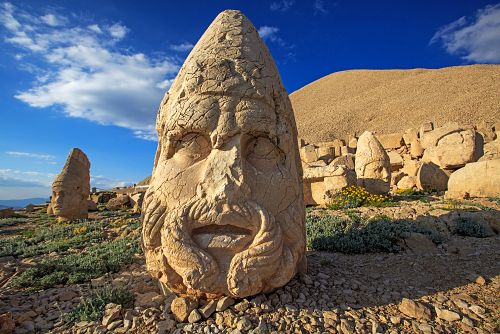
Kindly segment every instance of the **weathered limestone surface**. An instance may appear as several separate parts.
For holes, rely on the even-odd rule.
[[[158,145],[151,181],[143,202],[143,242],[147,266],[151,274],[176,293],[212,298],[218,296],[244,297],[270,291],[287,283],[305,263],[305,213],[303,201],[302,174],[295,121],[290,101],[282,83],[272,57],[251,22],[239,11],[229,10],[220,13],[198,42],[180,70],[173,84],[161,103],[157,119]]]
[[[359,137],[358,142],[355,160],[355,167],[358,185],[366,188],[369,192],[376,193],[387,193],[390,189],[391,167],[389,156],[372,132],[366,131]]]
[[[449,176],[449,172],[442,169],[437,165],[431,162],[432,163],[423,163],[419,169],[417,175],[416,184],[418,189],[428,191],[443,191],[447,189],[447,187]]]
[[[356,175],[353,169],[348,168],[347,166],[330,164],[330,165],[324,167],[308,168],[304,169],[304,201],[306,205],[310,205],[327,204],[331,195],[345,188],[356,184]]]
[[[52,197],[50,205],[50,209],[53,214],[57,216],[59,221],[88,218],[88,204],[87,200],[90,194],[90,163],[85,153],[78,148],[73,148],[70,152],[65,164],[60,174],[57,175],[52,185]]]
[[[472,163],[468,164],[464,167],[452,173],[448,181],[448,191],[445,196],[452,198],[461,198],[469,196],[472,197],[496,197],[500,196],[500,159]]]
[[[457,169],[465,166],[465,164],[476,161],[483,155],[483,141],[482,136],[478,135],[474,129],[460,126],[454,122],[425,133],[421,141],[422,146],[425,150],[422,159],[425,162],[432,162],[444,169]]]

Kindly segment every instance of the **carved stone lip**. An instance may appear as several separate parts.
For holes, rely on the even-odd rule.
[[[202,249],[225,249],[235,251],[239,251],[248,245],[253,238],[252,231],[233,225],[226,224],[222,225],[212,224],[192,230],[192,238]]]

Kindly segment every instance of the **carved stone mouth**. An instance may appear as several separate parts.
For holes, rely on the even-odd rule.
[[[193,229],[192,232],[192,238],[202,249],[225,249],[233,251],[239,251],[245,248],[251,241],[253,237],[251,231],[237,226],[228,224],[222,225],[213,224]]]

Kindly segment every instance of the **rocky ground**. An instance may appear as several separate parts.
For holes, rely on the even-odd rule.
[[[500,205],[498,199],[461,201],[445,201],[440,197],[427,196],[402,201],[383,207],[365,207],[347,210],[308,209],[308,218],[325,216],[362,219],[384,215],[393,225],[409,219],[416,225],[427,227],[443,235],[437,244],[419,239],[420,233],[409,233],[399,241],[400,251],[392,253],[345,254],[340,252],[308,251],[308,272],[297,276],[283,288],[267,295],[260,295],[244,300],[224,299],[213,301],[175,299],[173,295],[163,295],[158,286],[146,273],[144,259],[137,244],[140,229],[139,216],[128,211],[102,211],[94,214],[88,221],[74,223],[61,232],[52,229],[60,226],[42,212],[19,212],[24,218],[0,219],[0,333],[243,333],[498,333],[500,329],[500,245],[498,231]],[[454,233],[451,227],[456,220],[475,222],[484,227],[479,238]],[[87,275],[61,279],[66,271],[74,271],[76,267],[89,268]],[[89,252],[92,256],[88,262],[105,263],[100,266],[66,259],[84,259]],[[96,246],[110,251],[104,255],[91,249]],[[49,236],[41,241],[35,237],[37,233]],[[49,258],[51,265],[41,266]]]

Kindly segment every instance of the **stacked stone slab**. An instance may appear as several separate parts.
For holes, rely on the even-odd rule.
[[[303,177],[304,181],[304,201],[306,205],[317,205],[328,204],[329,200],[333,194],[345,188],[356,184],[356,175],[353,169],[341,164],[337,165],[337,164],[332,163],[326,167],[308,168],[304,169],[304,173]]]
[[[483,122],[475,126],[465,126],[454,123],[448,123],[441,126],[435,126],[431,121],[421,125],[401,132],[388,134],[373,134],[389,157],[390,185],[392,190],[402,190],[415,188],[419,190],[445,192],[448,187],[448,180],[453,173],[461,168],[477,161],[495,160],[500,158],[500,139],[497,131],[500,125],[492,122]],[[332,155],[338,162],[337,151],[343,159],[350,154],[342,150],[341,141],[332,141],[334,149],[324,148],[324,143],[310,143],[301,147],[301,156],[305,175],[315,175],[320,171],[326,171],[325,167],[333,163]],[[306,199],[325,197],[326,186],[320,182],[328,175],[326,174],[321,178],[303,179]],[[353,134],[347,140],[347,152],[359,152],[363,142]],[[471,190],[471,194],[479,194],[484,192]],[[315,200],[310,200],[306,204],[322,202]],[[366,186],[365,182],[358,180],[358,184]],[[495,168],[494,165],[489,165],[488,170]],[[318,167],[318,171],[307,171]],[[361,161],[357,164],[361,166],[365,163]],[[317,195],[311,197],[312,192]],[[316,188],[316,192],[311,191]]]
[[[62,171],[56,177],[52,185],[52,195],[51,202],[48,209],[49,213],[56,215],[59,221],[63,221],[79,219],[83,219],[88,217],[88,200],[90,193],[90,164],[89,160],[83,151],[78,148],[73,148],[70,152]]]

